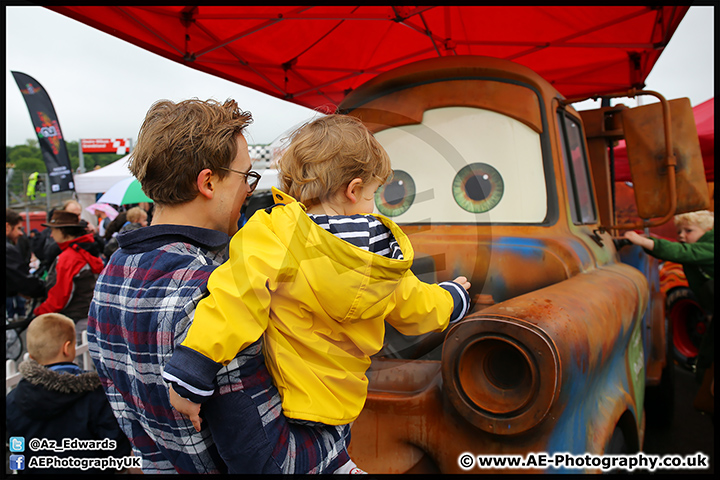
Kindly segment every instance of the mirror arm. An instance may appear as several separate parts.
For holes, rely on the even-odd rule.
[[[579,97],[561,100],[560,103],[566,105],[590,99],[596,100],[602,97],[634,97],[638,95],[651,95],[658,98],[662,106],[664,126],[664,132],[666,148],[666,165],[668,168],[668,184],[670,196],[670,207],[668,212],[661,218],[654,220],[647,219],[638,223],[622,224],[607,226],[600,226],[600,230],[630,230],[650,228],[664,224],[674,216],[677,207],[676,188],[676,168],[677,162],[673,150],[671,126],[670,108],[668,102],[662,95],[657,92],[648,90],[638,90],[634,88],[627,91],[621,91],[591,96]]]

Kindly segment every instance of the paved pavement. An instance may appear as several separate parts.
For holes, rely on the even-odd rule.
[[[672,423],[665,428],[650,424],[646,424],[645,442],[643,450],[645,453],[661,455],[676,454],[684,456],[701,452],[709,457],[709,470],[659,470],[654,473],[690,474],[699,473],[703,474],[714,473],[714,424],[712,416],[704,414],[693,408],[692,404],[699,386],[694,379],[694,374],[676,364],[675,369],[675,412]]]

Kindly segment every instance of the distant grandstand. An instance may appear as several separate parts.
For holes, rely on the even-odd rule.
[[[261,162],[269,163],[272,159],[272,155],[270,145],[249,145],[248,148],[250,157],[253,163],[263,163]]]

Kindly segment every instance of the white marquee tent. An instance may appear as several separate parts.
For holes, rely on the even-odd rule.
[[[86,211],[85,208],[95,203],[96,198],[98,193],[103,193],[116,183],[124,179],[132,176],[127,165],[129,158],[129,154],[104,167],[86,173],[74,175],[75,190],[79,201],[83,208],[83,218],[95,224],[97,223],[95,216]]]
[[[74,175],[75,189],[78,194],[87,193],[97,194],[106,192],[112,185],[132,175],[127,166],[129,154],[104,167],[81,174]]]
[[[120,181],[133,175],[128,169],[129,154],[108,165],[96,170],[74,176],[75,188],[79,201],[83,208],[83,218],[96,225],[96,218],[84,209],[96,202],[97,195],[106,192],[111,186]],[[271,186],[278,186],[277,170],[268,169],[257,171],[263,175],[257,189],[258,191],[269,190]]]

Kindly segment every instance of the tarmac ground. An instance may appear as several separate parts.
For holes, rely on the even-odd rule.
[[[646,424],[645,439],[642,451],[649,454],[664,455],[674,454],[684,456],[693,455],[700,452],[708,456],[709,468],[698,470],[658,469],[651,473],[692,474],[714,474],[714,420],[713,415],[703,413],[694,408],[693,403],[700,384],[695,381],[695,374],[682,366],[675,364],[675,407],[672,422],[666,427],[655,425],[649,422]]]

